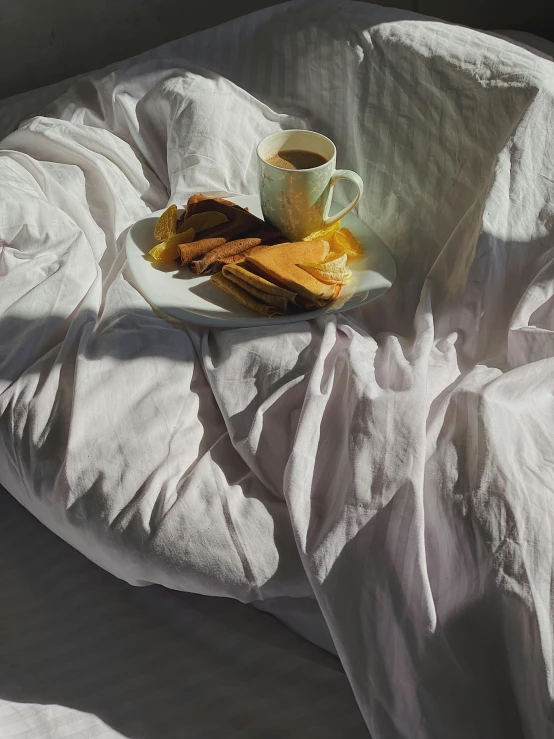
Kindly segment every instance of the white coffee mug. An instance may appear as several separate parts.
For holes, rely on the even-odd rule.
[[[278,228],[290,241],[297,241],[314,232],[328,227],[343,217],[357,205],[363,193],[363,183],[361,177],[353,171],[336,169],[336,147],[330,139],[317,132],[302,130],[287,130],[274,133],[261,140],[257,148],[259,171],[259,186],[262,210],[265,219]],[[308,169],[286,169],[267,162],[279,151],[301,150],[318,154],[326,160],[324,164]],[[347,206],[333,216],[329,216],[334,185],[341,179],[351,180],[357,186],[357,194]]]

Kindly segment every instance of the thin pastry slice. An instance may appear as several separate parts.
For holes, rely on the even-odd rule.
[[[247,269],[243,266],[238,264],[224,266],[223,271],[224,276],[242,286],[249,285],[259,293],[268,296],[275,296],[294,303],[296,297],[296,293],[273,283],[261,276]]]
[[[180,250],[181,262],[183,266],[189,264],[194,260],[202,257],[210,251],[228,242],[223,237],[217,238],[202,239],[193,242],[180,245]]]
[[[189,265],[190,270],[196,274],[201,274],[211,269],[212,265],[220,258],[242,253],[255,246],[259,245],[261,241],[259,238],[255,239],[244,238],[242,239],[227,242],[207,252],[202,259],[196,261],[192,261]]]
[[[264,244],[252,247],[244,252],[226,257],[220,257],[213,263],[212,268],[213,272],[218,272],[222,270],[224,266],[237,263],[244,262],[245,258],[250,255],[267,248]]]
[[[335,285],[324,284],[299,266],[299,263],[320,263],[326,260],[330,250],[328,242],[321,240],[307,242],[298,242],[281,244],[269,247],[263,251],[246,258],[246,264],[253,267],[268,279],[275,282],[309,301],[318,307],[324,305],[335,296]]]
[[[216,198],[205,198],[194,200],[197,196],[191,196],[187,204],[187,217],[208,211],[217,211],[227,216],[228,222],[203,231],[203,237],[207,238],[218,237],[225,237],[227,241],[235,240],[239,237],[245,237],[253,231],[264,240],[275,239],[275,228],[242,208],[222,199]]]
[[[232,282],[247,293],[264,304],[275,308],[282,314],[286,314],[288,302],[286,297],[263,291],[249,283],[242,280],[234,274],[226,272],[222,272],[223,276],[227,279]]]
[[[272,317],[283,314],[278,309],[273,306],[268,305],[257,299],[253,296],[225,277],[221,271],[211,276],[211,282],[220,289],[232,297],[241,304],[267,317]]]

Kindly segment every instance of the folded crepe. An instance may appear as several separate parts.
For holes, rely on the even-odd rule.
[[[300,263],[322,263],[328,255],[330,250],[328,242],[323,240],[314,241],[287,243],[270,246],[261,251],[245,257],[245,266],[263,276],[270,281],[298,295],[297,304],[307,308],[314,308],[321,307],[338,296],[342,285],[324,284],[299,266]]]
[[[181,232],[183,222],[197,211],[195,209],[198,203],[207,200],[237,208],[244,210],[232,202],[222,198],[212,197],[200,194],[195,194],[190,196],[184,211],[178,218],[176,224],[177,232]]]
[[[213,273],[222,271],[224,266],[241,262],[244,262],[246,256],[248,256],[266,248],[266,245],[261,244],[250,248],[243,252],[223,257],[218,257],[216,261],[213,262],[212,267]]]
[[[198,195],[192,195],[187,204],[186,211],[186,217],[204,212],[215,211],[224,214],[228,220],[224,223],[201,231],[203,239],[218,238],[222,237],[230,242],[251,232],[255,232],[255,237],[274,240],[282,234],[269,224],[258,218],[244,209],[221,198],[204,198]]]
[[[263,315],[270,317],[283,314],[277,307],[265,303],[255,297],[224,276],[222,271],[211,276],[211,281],[220,289],[228,294],[241,304]]]
[[[208,251],[200,260],[192,261],[189,265],[190,270],[197,275],[211,270],[212,265],[221,258],[240,254],[256,246],[260,245],[262,239],[258,238],[244,238],[242,239],[225,242]]]
[[[232,296],[239,302],[262,314],[271,316],[282,315],[300,309],[311,310],[324,305],[338,296],[342,286],[325,284],[297,265],[307,262],[314,263],[322,263],[330,253],[327,241],[319,240],[310,242],[300,242],[267,246],[250,251],[240,262],[223,265],[222,271],[211,278],[215,285]]]
[[[284,288],[273,283],[244,267],[240,263],[223,267],[222,273],[225,278],[233,283],[243,291],[256,299],[266,305],[271,306],[278,310],[280,314],[286,313],[290,303],[294,305],[296,294]]]
[[[185,213],[185,218],[193,214],[195,206],[200,202],[210,200],[227,205],[233,207],[239,208],[241,207],[230,201],[223,198],[214,197],[200,193],[197,193],[190,196],[188,200]]]
[[[250,238],[261,238],[264,244],[282,243],[286,242],[286,239],[278,229],[268,224],[264,224],[264,226],[248,232],[246,236]]]
[[[193,261],[202,257],[207,253],[215,248],[227,243],[226,239],[222,237],[218,238],[202,239],[182,244],[178,244],[179,248],[182,266],[186,265]]]

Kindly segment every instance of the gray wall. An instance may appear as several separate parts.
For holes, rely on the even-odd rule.
[[[128,57],[168,41],[266,6],[275,4],[276,0],[234,0],[224,5],[216,0],[86,0],[0,0],[0,98],[57,81]],[[382,0],[379,4],[406,8],[453,21],[485,28],[515,28],[554,38],[554,0],[521,0],[517,13],[508,9],[506,0]],[[216,4],[222,7],[215,11]]]

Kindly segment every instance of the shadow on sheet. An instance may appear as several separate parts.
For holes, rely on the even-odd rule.
[[[29,736],[71,736],[95,735],[148,739],[248,737],[368,737],[367,730],[337,659],[297,637],[271,617],[233,600],[177,593],[157,586],[134,589],[89,562],[36,521],[4,491],[0,489],[0,634],[0,734],[26,729]]]

